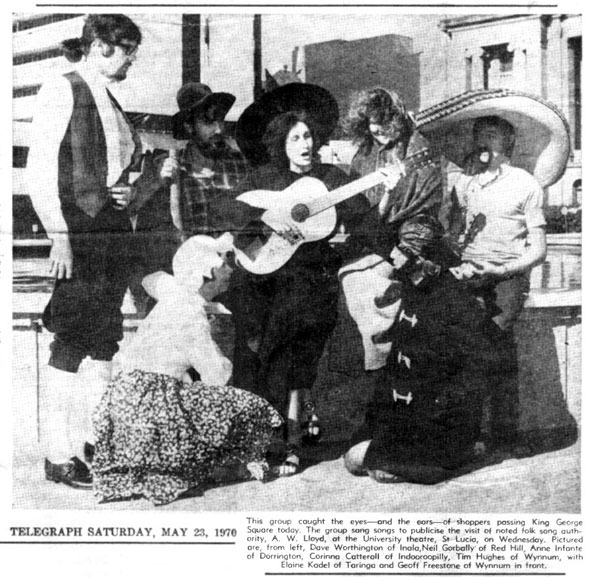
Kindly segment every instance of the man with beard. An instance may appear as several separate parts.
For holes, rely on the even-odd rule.
[[[110,378],[112,359],[123,336],[121,307],[127,287],[129,263],[128,247],[132,231],[130,213],[152,189],[144,175],[131,184],[131,173],[139,171],[142,149],[140,139],[109,89],[110,85],[124,80],[136,56],[142,37],[140,29],[130,18],[121,14],[95,14],[87,17],[80,37],[66,40],[61,45],[65,57],[74,64],[74,70],[45,81],[37,96],[27,170],[28,189],[34,206],[52,244],[50,255],[50,275],[56,279],[53,294],[43,314],[44,326],[54,334],[46,377],[45,411],[48,425],[44,431],[45,479],[78,488],[91,488],[91,476],[84,459],[90,459],[93,442],[92,414]]]
[[[235,96],[223,92],[213,93],[207,85],[196,82],[183,84],[177,93],[178,113],[173,116],[173,135],[175,139],[189,141],[180,153],[168,155],[163,151],[156,150],[153,155],[158,166],[161,182],[171,184],[152,194],[148,194],[149,198],[136,214],[135,242],[133,246],[134,264],[131,272],[129,285],[137,311],[147,315],[155,303],[142,287],[142,281],[145,276],[160,270],[172,274],[171,265],[174,255],[182,241],[194,235],[201,234],[217,237],[228,228],[222,217],[224,208],[232,201],[231,194],[246,174],[246,163],[242,155],[228,145],[224,135],[224,119],[235,101]]]
[[[189,139],[187,145],[176,160],[169,158],[163,165],[161,176],[173,178],[176,195],[180,195],[181,200],[171,198],[172,204],[181,209],[181,218],[175,225],[182,230],[184,238],[198,234],[203,234],[217,237],[228,228],[219,207],[231,200],[231,194],[247,174],[247,165],[241,153],[230,146],[224,137],[224,119],[236,100],[234,95],[223,92],[213,93],[209,86],[196,82],[186,83],[177,93],[179,112],[173,117],[173,136],[179,140]]]

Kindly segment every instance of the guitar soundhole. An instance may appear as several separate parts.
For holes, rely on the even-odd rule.
[[[305,222],[310,215],[310,210],[308,206],[301,203],[296,205],[292,209],[291,213],[292,219],[296,222]]]

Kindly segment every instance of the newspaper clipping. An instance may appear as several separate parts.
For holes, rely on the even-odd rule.
[[[10,5],[11,34],[4,39],[12,80],[2,158],[6,192],[0,201],[2,308],[0,343],[5,374],[0,417],[0,546],[7,574],[162,575],[181,570],[193,575],[585,575],[593,573],[595,533],[593,512],[594,418],[582,429],[582,382],[595,378],[582,366],[582,152],[584,139],[581,87],[594,77],[583,65],[583,22],[592,19],[581,3],[415,4],[42,4]]]

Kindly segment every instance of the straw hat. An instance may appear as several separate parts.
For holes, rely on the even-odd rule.
[[[511,164],[526,170],[535,176],[543,187],[551,186],[563,175],[570,153],[570,140],[568,123],[559,109],[551,103],[537,96],[507,89],[469,91],[419,112],[416,116],[417,129],[427,137],[435,154],[442,154],[457,165],[462,166],[467,156],[473,149],[473,124],[476,119],[483,116],[499,116],[512,124],[515,129],[515,144],[511,159]]]

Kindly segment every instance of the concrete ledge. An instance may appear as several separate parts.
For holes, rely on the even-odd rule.
[[[531,292],[528,299],[525,304],[526,309],[547,308],[574,307],[580,307],[582,302],[581,289],[549,289],[547,290],[535,290]],[[41,321],[42,311],[13,311],[12,317],[13,319],[13,327],[21,326],[25,320],[34,323],[37,321]],[[227,316],[232,315],[230,311],[220,303],[207,303],[206,310],[209,315],[223,315]],[[144,318],[142,314],[131,312],[123,312],[125,323],[136,323]]]
[[[529,308],[572,307],[582,306],[582,298],[581,289],[547,289],[545,290],[535,290],[531,292],[525,304],[525,308]]]
[[[51,240],[47,238],[37,238],[35,239],[13,239],[12,243],[13,247],[19,248],[36,247],[40,247],[51,246],[52,244]]]
[[[569,245],[573,246],[582,245],[582,233],[561,233],[559,234],[548,234],[546,238],[547,241],[547,245],[551,246],[560,245]]]

